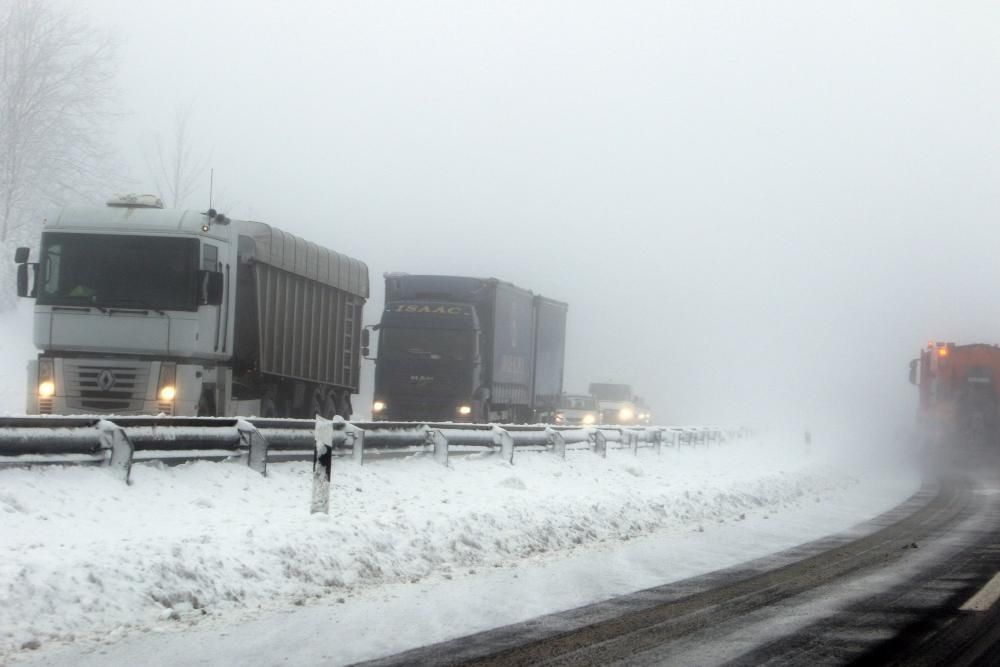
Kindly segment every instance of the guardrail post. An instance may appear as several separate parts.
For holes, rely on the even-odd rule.
[[[656,428],[652,433],[654,439],[654,443],[655,449],[657,455],[662,455],[663,428]]]
[[[514,446],[512,437],[508,431],[494,424],[492,427],[493,438],[494,444],[499,445],[501,449],[501,457],[508,463],[513,464]]]
[[[607,436],[599,429],[595,429],[591,435],[591,438],[595,453],[605,458],[607,457]]]
[[[561,433],[547,426],[545,430],[549,443],[552,447],[553,454],[563,459],[566,459],[566,446],[565,439]]]
[[[429,429],[427,432],[427,443],[434,446],[434,455],[435,461],[447,467],[448,463],[448,440],[442,431],[438,429]]]
[[[359,465],[363,465],[364,461],[364,430],[348,422],[339,416],[335,416],[331,422],[333,430],[343,432],[345,443],[351,447],[352,453],[352,460]]]
[[[318,417],[315,427],[315,448],[313,470],[313,483],[311,505],[311,513],[329,513],[333,446],[333,422]]]
[[[639,431],[632,431],[630,434],[630,443],[632,447],[632,452],[634,456],[638,455],[639,446],[641,435]]]
[[[362,466],[364,462],[364,438],[365,434],[364,430],[357,427],[351,424],[348,424],[349,429],[347,434],[351,437],[352,451],[352,457],[355,463]]]
[[[268,453],[268,442],[253,424],[240,418],[237,422],[237,429],[239,433],[241,445],[245,452],[246,462],[249,467],[263,476],[266,476]]]
[[[106,463],[126,484],[130,484],[130,473],[134,451],[134,445],[121,427],[107,420],[100,420],[97,425],[102,448],[109,452]]]

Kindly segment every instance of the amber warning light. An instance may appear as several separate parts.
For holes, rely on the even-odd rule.
[[[941,357],[947,357],[949,353],[947,347],[942,347],[938,349],[938,356]]]

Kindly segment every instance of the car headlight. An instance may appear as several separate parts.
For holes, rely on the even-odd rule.
[[[471,406],[467,405],[460,405],[457,412],[461,415],[467,415],[471,414],[472,410]]]
[[[372,403],[372,409],[373,413],[377,413],[382,412],[386,407],[386,403],[383,401],[377,400]]]
[[[54,374],[54,359],[39,359],[37,367],[37,378],[38,382],[37,391],[40,398],[48,398],[54,395],[55,391]]]
[[[159,400],[166,401],[173,401],[176,397],[176,363],[172,362],[161,362],[158,384],[158,394]]]
[[[625,407],[620,409],[618,414],[619,418],[623,421],[627,421],[631,420],[634,416],[634,412],[631,408]]]
[[[582,419],[582,423],[587,424],[593,424],[596,420],[595,415],[590,413],[584,415]]]

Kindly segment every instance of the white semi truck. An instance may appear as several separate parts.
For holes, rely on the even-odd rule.
[[[156,197],[131,195],[113,198],[106,207],[64,207],[44,224],[37,262],[31,262],[29,248],[17,249],[18,295],[34,297],[34,343],[41,353],[29,365],[27,412],[45,414],[255,415],[265,417],[351,416],[351,395],[358,391],[362,309],[370,291],[366,264],[259,222],[232,220],[214,211],[166,210]]]

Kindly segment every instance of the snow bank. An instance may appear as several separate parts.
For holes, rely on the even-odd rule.
[[[491,458],[455,458],[447,469],[427,458],[376,462],[370,465],[336,464],[330,515],[309,515],[311,472],[308,463],[272,464],[267,479],[238,464],[197,463],[171,468],[149,464],[134,467],[132,485],[127,487],[100,468],[0,470],[0,656],[54,642],[106,638],[177,619],[189,620],[234,609],[276,608],[388,582],[416,581],[434,574],[449,576],[476,567],[505,566],[538,554],[561,554],[584,545],[670,532],[711,531],[714,525],[777,512],[786,507],[832,499],[858,482],[841,467],[809,456],[803,449],[765,442],[739,441],[721,445],[633,454],[615,450],[605,460],[586,451],[570,452],[565,462],[545,453],[520,453],[513,467]]]

